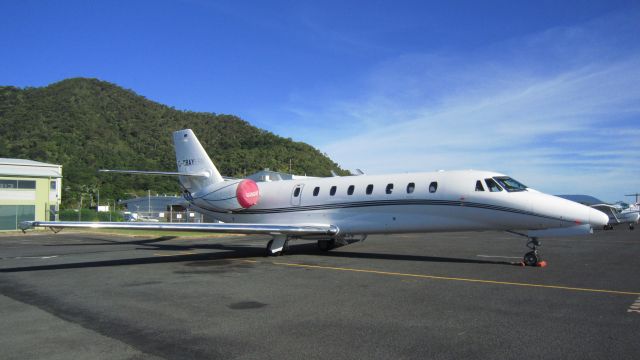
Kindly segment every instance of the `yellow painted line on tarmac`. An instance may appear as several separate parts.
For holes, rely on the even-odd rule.
[[[163,253],[155,253],[152,255],[157,256],[175,256],[188,255],[192,255],[199,254],[196,252],[191,252],[181,251],[181,252]]]
[[[279,262],[273,262],[271,264],[292,267],[296,267],[312,269],[343,271],[365,273],[381,275],[404,277],[408,277],[425,279],[440,280],[456,281],[477,283],[503,285],[542,288],[585,292],[602,293],[620,295],[627,295],[640,296],[640,292],[619,291],[613,290],[597,289],[573,287],[552,285],[525,283],[488,280],[468,278],[452,277],[405,273],[349,268],[313,265]]]

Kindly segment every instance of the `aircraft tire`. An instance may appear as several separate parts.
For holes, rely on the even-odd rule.
[[[270,240],[267,245],[266,247],[265,256],[269,257],[282,255],[281,254],[281,251],[273,253],[271,251],[271,247],[273,243],[273,240]]]
[[[537,265],[539,260],[537,254],[533,251],[529,251],[531,252],[526,253],[523,259],[524,264],[527,266],[535,266]]]

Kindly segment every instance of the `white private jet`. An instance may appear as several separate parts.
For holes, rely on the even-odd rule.
[[[320,248],[327,250],[351,240],[363,239],[370,234],[386,234],[432,232],[504,230],[529,238],[527,245],[531,250],[524,257],[524,264],[532,266],[545,266],[537,249],[540,244],[538,237],[587,234],[592,232],[592,227],[602,227],[610,221],[605,214],[592,208],[534,190],[503,174],[487,171],[447,171],[416,173],[295,179],[270,182],[256,182],[250,179],[224,179],[216,168],[192,131],[187,129],[173,132],[178,172],[111,170],[106,171],[138,174],[177,175],[184,190],[184,197],[199,211],[210,214],[225,223],[117,223],[111,222],[29,221],[21,223],[21,228],[48,227],[55,231],[61,228],[101,228],[177,230],[251,234],[267,234],[272,237],[267,246],[267,255],[278,255],[287,249],[288,242],[293,239],[317,240]]]

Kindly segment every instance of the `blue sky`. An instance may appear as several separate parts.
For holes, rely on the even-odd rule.
[[[288,1],[25,1],[1,1],[0,44],[0,85],[41,86],[70,77],[94,77],[119,84],[150,99],[185,110],[235,114],[260,127],[283,136],[310,143],[347,168],[361,168],[369,173],[469,169],[486,169],[504,172],[539,190],[552,193],[586,193],[611,201],[621,199],[625,193],[640,191],[640,40],[640,4],[636,1]]]

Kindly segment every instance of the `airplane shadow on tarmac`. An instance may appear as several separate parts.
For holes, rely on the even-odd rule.
[[[161,242],[174,239],[174,236],[163,236],[158,238],[128,241],[115,241],[103,239],[93,239],[101,242],[46,245],[50,246],[98,246],[141,245],[134,250],[167,251],[185,252],[196,250],[218,250],[214,252],[191,254],[181,254],[165,256],[149,256],[133,258],[91,261],[19,267],[0,269],[0,273],[5,273],[86,268],[137,265],[182,262],[188,262],[241,259],[261,257],[266,256],[264,247],[248,246],[239,246],[220,244],[187,244],[183,245],[167,244],[161,244]],[[289,245],[287,255],[310,255],[341,258],[379,259],[386,260],[435,262],[458,263],[519,266],[521,264],[511,262],[458,258],[412,255],[370,253],[337,251],[323,251],[318,249],[315,243]]]

